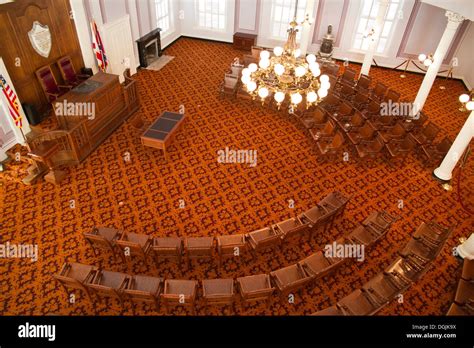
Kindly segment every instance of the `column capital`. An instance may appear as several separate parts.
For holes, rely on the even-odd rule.
[[[450,22],[459,23],[465,20],[465,17],[455,12],[450,11],[446,11],[445,15],[448,19],[448,23]]]

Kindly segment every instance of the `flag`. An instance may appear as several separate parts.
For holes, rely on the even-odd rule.
[[[22,117],[20,113],[20,107],[18,99],[14,91],[8,84],[5,78],[0,73],[0,87],[7,100],[10,114],[14,121],[16,126],[21,129],[22,127]]]
[[[106,56],[105,53],[104,47],[96,24],[94,20],[92,20],[90,24],[91,24],[92,42],[92,47],[97,60],[98,66],[103,72],[105,72],[108,65],[108,61]]]

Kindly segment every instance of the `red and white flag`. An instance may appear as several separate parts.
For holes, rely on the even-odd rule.
[[[9,111],[12,118],[18,128],[22,128],[22,117],[20,113],[20,107],[19,102],[17,96],[13,90],[8,84],[5,78],[0,73],[0,87],[8,102]]]
[[[103,72],[105,72],[108,65],[108,61],[106,55],[105,56],[105,51],[96,23],[93,19],[90,24],[91,25],[92,39],[92,47],[97,60],[98,66]]]

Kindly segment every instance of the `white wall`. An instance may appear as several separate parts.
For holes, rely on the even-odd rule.
[[[465,34],[460,44],[458,49],[454,55],[454,58],[457,58],[459,66],[455,71],[457,75],[462,77],[468,89],[474,89],[474,69],[473,65],[474,61],[474,23],[471,22],[468,29]]]

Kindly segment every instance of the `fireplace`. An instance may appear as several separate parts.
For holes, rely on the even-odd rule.
[[[140,62],[140,66],[144,68],[148,66],[162,55],[160,34],[161,30],[159,27],[136,41],[138,46],[139,58]]]

